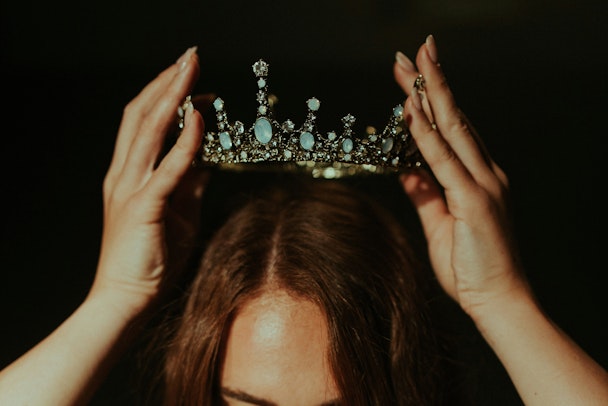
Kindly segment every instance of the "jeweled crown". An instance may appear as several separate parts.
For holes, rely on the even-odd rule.
[[[251,170],[260,169],[283,170],[293,169],[310,171],[314,177],[332,178],[363,173],[382,173],[393,172],[422,165],[423,160],[403,119],[403,107],[400,103],[394,107],[382,132],[378,132],[372,127],[367,127],[366,135],[358,136],[353,131],[355,116],[348,114],[342,118],[343,127],[340,133],[330,131],[324,134],[319,131],[315,123],[320,101],[314,97],[307,100],[307,117],[299,128],[289,118],[281,123],[275,119],[273,108],[276,98],[268,92],[268,82],[269,64],[260,58],[252,67],[257,80],[257,112],[255,121],[249,128],[241,121],[230,122],[224,101],[218,97],[213,103],[217,120],[217,131],[206,133],[196,163],[234,170]],[[183,119],[183,108],[179,108],[179,114]]]

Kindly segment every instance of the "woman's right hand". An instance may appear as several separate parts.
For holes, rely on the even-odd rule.
[[[190,102],[185,110],[184,128],[176,142],[165,155],[163,149],[167,133],[175,128],[177,109],[191,91],[199,75],[199,65],[194,46],[153,80],[125,107],[110,167],[105,177],[103,187],[104,218],[101,251],[95,280],[89,296],[109,295],[111,301],[130,311],[141,312],[161,291],[170,271],[177,272],[170,266],[189,253],[175,251],[176,246],[188,246],[184,242],[194,235],[206,174],[191,165],[201,142],[204,125],[201,115]]]

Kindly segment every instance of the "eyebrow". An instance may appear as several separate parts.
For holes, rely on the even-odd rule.
[[[220,390],[223,396],[237,400],[246,403],[259,406],[278,406],[276,403],[266,399],[256,397],[243,391],[231,389],[224,387]],[[321,403],[317,406],[340,406],[340,399],[334,399],[329,401]]]

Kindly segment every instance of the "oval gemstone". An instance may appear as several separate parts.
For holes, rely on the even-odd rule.
[[[271,140],[272,136],[272,128],[271,124],[268,119],[261,117],[256,120],[254,127],[254,133],[256,138],[259,142],[263,144],[267,144]]]
[[[303,149],[308,151],[312,150],[315,141],[313,136],[312,133],[308,132],[302,132],[300,136],[300,144]]]
[[[382,152],[385,154],[391,151],[393,147],[394,141],[392,137],[388,137],[382,141]]]
[[[349,138],[347,138],[343,140],[342,144],[342,148],[344,152],[348,154],[349,153],[352,151],[353,147],[353,141]]]
[[[224,150],[228,150],[232,148],[232,141],[230,136],[228,132],[221,132],[219,135],[219,140],[221,145]]]

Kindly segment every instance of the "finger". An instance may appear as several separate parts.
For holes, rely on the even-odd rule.
[[[183,177],[178,187],[172,194],[170,204],[173,210],[185,221],[193,225],[196,230],[198,230],[201,212],[201,204],[203,193],[209,180],[210,173],[207,169],[203,169],[196,167],[191,167]]]
[[[130,101],[126,107],[120,124],[113,154],[109,170],[109,174],[117,174],[121,171],[130,146],[141,125],[142,118],[145,117],[160,95],[164,93],[178,71],[181,65],[187,57],[188,53],[193,51],[195,47],[189,49],[173,64],[160,73],[154,80],[144,87],[136,97]]]
[[[446,216],[451,216],[440,188],[430,174],[422,169],[410,171],[401,175],[400,180],[402,186],[416,210],[421,221],[427,240],[429,240],[439,227],[445,220]]]
[[[423,79],[413,63],[406,55],[399,51],[397,51],[395,55],[395,61],[393,69],[394,76],[397,82],[408,97],[412,91],[417,91],[412,86],[419,78]],[[431,123],[435,122],[433,111],[431,106],[426,98],[422,98],[422,106],[425,113]]]
[[[125,164],[123,171],[126,183],[135,186],[146,179],[145,173],[150,175],[158,163],[169,128],[174,122],[177,112],[177,108],[191,91],[198,76],[199,70],[197,54],[192,53],[189,59],[176,75],[171,83],[150,112],[141,126],[129,149],[129,156]]]
[[[406,95],[409,95],[412,90],[412,85],[419,74],[414,64],[406,55],[399,51],[397,51],[395,55],[395,61],[393,67],[393,74],[396,81]]]
[[[417,54],[416,61],[420,71],[424,77],[425,84],[424,93],[429,102],[434,115],[435,122],[439,130],[450,146],[470,172],[478,176],[488,174],[488,170],[491,166],[491,160],[482,141],[478,137],[466,116],[457,106],[452,92],[447,83],[446,78],[438,62],[438,55],[434,37],[429,35]]]
[[[433,252],[449,253],[451,241],[446,235],[453,226],[454,218],[450,213],[439,187],[430,174],[424,170],[415,170],[401,175],[399,179],[404,190],[412,202],[418,213],[425,236]],[[431,255],[432,266],[439,282],[449,294],[454,294],[454,282],[450,262],[450,255],[435,255]]]
[[[454,188],[462,192],[469,191],[473,180],[470,174],[457,155],[439,131],[430,122],[422,110],[420,98],[418,93],[414,91],[408,98],[405,103],[405,118],[408,124],[409,129],[421,153],[438,181],[445,190]]]
[[[158,200],[166,200],[176,189],[180,182],[191,167],[196,154],[200,148],[204,126],[201,114],[193,108],[191,102],[186,110],[184,129],[174,145],[160,163],[146,186],[146,191],[154,196],[151,196]]]

